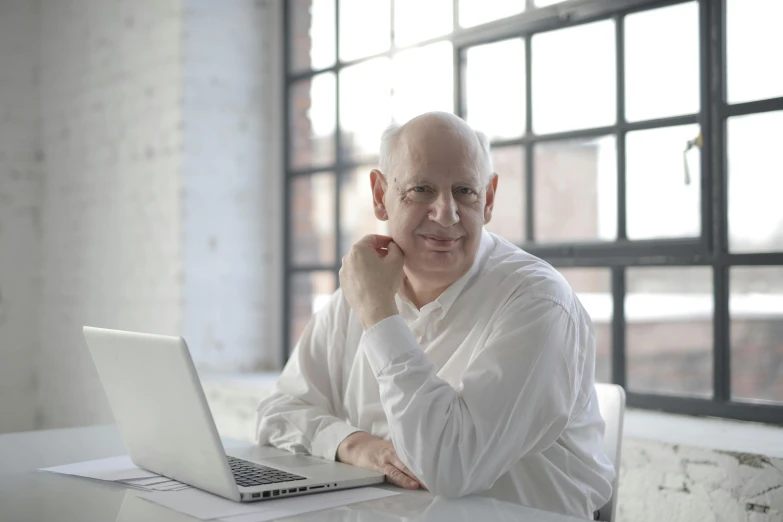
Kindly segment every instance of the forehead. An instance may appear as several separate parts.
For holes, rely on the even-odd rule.
[[[477,139],[473,136],[460,133],[443,132],[435,134],[419,133],[412,133],[401,136],[398,144],[396,168],[395,174],[399,174],[402,178],[415,178],[436,176],[457,179],[477,180],[481,178],[482,164],[482,151]]]

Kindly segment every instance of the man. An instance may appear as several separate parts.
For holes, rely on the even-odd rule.
[[[432,493],[452,498],[477,493],[574,516],[589,517],[610,498],[614,469],[602,452],[603,425],[594,388],[595,339],[591,321],[565,280],[550,266],[482,228],[491,218],[499,179],[492,171],[488,142],[457,117],[446,113],[427,113],[385,133],[381,143],[380,169],[369,174],[376,218],[389,221],[391,237],[367,235],[345,256],[340,274],[341,288],[311,320],[279,380],[276,393],[259,404],[259,442],[384,472],[388,481],[406,488],[427,487]]]

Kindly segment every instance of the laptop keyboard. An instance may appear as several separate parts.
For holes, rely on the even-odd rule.
[[[227,455],[229,464],[237,484],[245,487],[303,480],[307,479],[304,477],[273,468],[257,464]]]

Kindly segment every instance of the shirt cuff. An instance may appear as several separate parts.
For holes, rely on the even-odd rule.
[[[365,331],[361,339],[361,343],[364,352],[376,377],[380,375],[396,358],[409,352],[419,349],[419,345],[410,329],[401,316],[397,314],[384,319]]]
[[[342,441],[350,435],[361,430],[342,421],[338,421],[319,431],[312,440],[311,451],[311,455],[332,461],[336,460],[336,456],[337,450]]]

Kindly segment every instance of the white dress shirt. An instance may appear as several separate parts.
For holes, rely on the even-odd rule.
[[[595,339],[590,318],[563,277],[548,264],[485,230],[472,268],[434,301],[419,309],[397,294],[398,312],[365,331],[339,289],[326,306],[313,316],[279,379],[276,392],[261,402],[258,411],[258,442],[334,460],[338,445],[350,434],[361,430],[393,442],[399,457],[432,493],[450,497],[477,493],[546,510],[588,518],[609,499],[615,470],[602,451],[604,423],[600,415],[594,385]]]

